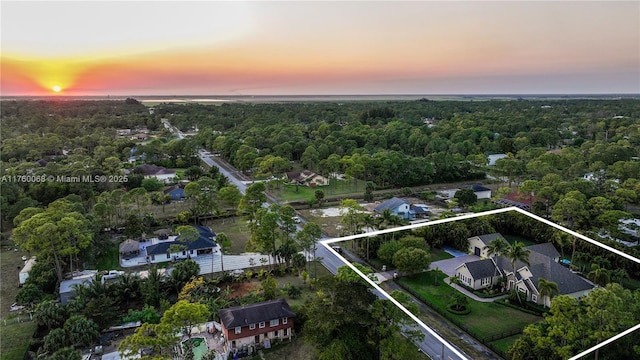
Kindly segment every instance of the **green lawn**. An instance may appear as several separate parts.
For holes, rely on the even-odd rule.
[[[105,270],[116,270],[120,268],[119,259],[119,249],[117,244],[111,243],[106,253],[97,260],[96,269],[100,271]]]
[[[450,317],[459,323],[464,324],[468,331],[472,333],[479,338],[486,338],[521,329],[527,325],[541,320],[541,317],[525,313],[499,304],[479,302],[470,299],[469,306],[472,312],[467,315],[458,315],[450,314]],[[438,286],[434,286],[434,276],[432,272],[418,274],[411,278],[406,277],[399,280],[401,283],[415,291],[432,304],[433,306],[445,311],[451,301],[452,295],[456,290],[443,282],[446,275],[440,274],[438,281]]]
[[[441,249],[431,249],[430,254],[431,255],[430,260],[431,262],[449,259],[455,257]]]
[[[249,241],[251,235],[248,227],[248,223],[239,217],[233,217],[229,218],[218,219],[206,222],[205,225],[210,227],[215,233],[223,233],[228,236],[231,242],[231,247],[225,251],[225,254],[239,254],[245,252],[247,242]]]
[[[31,339],[36,329],[36,323],[29,320],[27,315],[22,315],[22,317],[28,321],[18,322],[14,317],[7,319],[7,324],[5,327],[4,322],[0,325],[0,360],[22,360],[29,345]]]
[[[303,279],[295,274],[291,274],[289,275],[275,278],[278,283],[278,289],[282,289],[289,284],[298,287],[302,290],[301,296],[294,299],[290,297],[286,292],[282,292],[280,296],[286,299],[290,306],[300,306],[304,304],[307,299],[311,299],[315,294],[315,291],[310,288],[309,280],[304,284]],[[331,274],[321,263],[317,263],[318,278],[331,275]],[[314,266],[312,262],[311,267],[311,273],[312,275]]]
[[[21,258],[24,256],[30,257],[30,254],[19,250],[13,251],[18,248],[12,241],[6,240],[0,244],[0,328],[0,360],[22,360],[32,337],[36,329],[36,322],[30,321],[27,314],[18,314],[14,312],[10,312],[10,305],[15,302],[18,291],[18,274],[24,263]]]
[[[292,185],[282,185],[278,188],[269,191],[273,194],[281,201],[306,201],[315,199],[315,190],[323,190],[325,197],[340,195],[355,194],[361,196],[364,192],[366,181],[357,180],[357,190],[353,180],[331,180],[331,184],[327,186],[317,187],[313,188],[305,186],[298,186],[296,192],[296,186]]]
[[[498,340],[491,343],[494,347],[506,354],[506,353],[510,347],[514,344],[516,340],[520,338],[520,335],[515,335]]]
[[[534,245],[537,243],[533,241],[528,239],[517,236],[511,235],[503,235],[508,242],[510,243],[514,243],[516,241],[520,241],[518,242],[524,243],[525,246],[529,246]]]

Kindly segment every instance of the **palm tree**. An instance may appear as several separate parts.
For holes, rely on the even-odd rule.
[[[489,256],[493,258],[496,256],[500,256],[504,255],[509,245],[503,238],[496,238],[486,245],[487,251]]]
[[[587,274],[587,278],[588,278],[595,283],[601,286],[605,286],[610,280],[611,272],[607,269],[600,266],[596,264],[591,265],[592,270]]]
[[[490,257],[495,259],[496,256],[501,256],[505,254],[506,250],[510,245],[502,238],[496,238],[486,245],[488,254]],[[498,270],[496,265],[494,268],[494,275],[495,277]]]
[[[504,256],[510,259],[512,270],[514,277],[514,289],[516,293],[518,299],[521,304],[521,300],[517,289],[515,289],[515,262],[520,261],[528,265],[529,265],[529,258],[530,250],[525,249],[525,244],[516,240],[514,243],[507,247],[505,251]]]
[[[367,214],[363,216],[363,223],[367,228],[367,230],[371,229],[373,231],[378,230],[377,225],[376,219],[370,214]],[[370,259],[369,250],[369,245],[371,237],[372,236],[368,236],[366,245],[367,261],[371,260]]]
[[[543,278],[539,278],[538,287],[540,295],[543,299],[548,296],[549,298],[549,308],[550,306],[552,297],[559,293],[559,289],[558,284],[554,282]],[[543,306],[546,306],[546,302],[547,301],[543,300]]]

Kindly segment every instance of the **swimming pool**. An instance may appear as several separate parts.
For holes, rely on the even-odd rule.
[[[447,246],[444,246],[443,249],[446,252],[454,256],[455,257],[460,257],[468,255],[467,253],[457,250]]]
[[[207,343],[205,338],[201,337],[196,337],[182,341],[182,347],[184,353],[186,350],[187,342],[191,341],[193,348],[194,360],[199,360],[207,353],[208,349]]]

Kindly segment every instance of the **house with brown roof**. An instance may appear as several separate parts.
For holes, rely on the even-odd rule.
[[[307,186],[311,187],[320,186],[325,186],[329,185],[329,179],[323,176],[309,170],[305,170],[301,172],[287,172],[286,176],[290,184],[295,184]]]
[[[234,353],[242,349],[252,353],[256,348],[269,347],[272,342],[276,340],[290,339],[293,335],[294,319],[296,315],[284,299],[277,299],[244,306],[240,306],[223,309],[218,311],[221,324],[222,332],[227,343],[225,344],[226,350]]]

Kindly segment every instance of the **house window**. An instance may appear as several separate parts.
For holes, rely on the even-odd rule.
[[[183,256],[186,255],[186,251],[183,251],[182,254]]]
[[[275,320],[270,320],[270,327],[273,327],[279,325],[279,319],[273,319]]]
[[[190,254],[193,254],[193,250],[190,250]]]
[[[166,255],[167,260],[168,259],[170,259],[170,255],[168,252]]]
[[[241,332],[241,327],[235,327],[235,334],[240,334]]]
[[[274,335],[273,336],[274,338],[278,338],[279,332],[280,331],[274,331]]]
[[[286,329],[283,329],[283,337],[287,337],[288,335],[288,328],[284,328]]]
[[[284,317],[286,318],[282,318],[282,322],[283,324],[287,324],[288,320],[288,318]]]
[[[250,324],[249,327],[250,330],[254,330],[256,326],[254,325],[256,324]]]
[[[152,261],[155,261],[155,255],[152,255],[151,258]]]
[[[537,296],[536,295],[532,295],[532,300],[533,302],[537,302]]]
[[[485,278],[483,278],[481,282],[482,285],[486,285],[490,284],[491,280],[491,278],[489,277]]]
[[[265,328],[265,322],[260,322],[259,324],[259,328]]]

